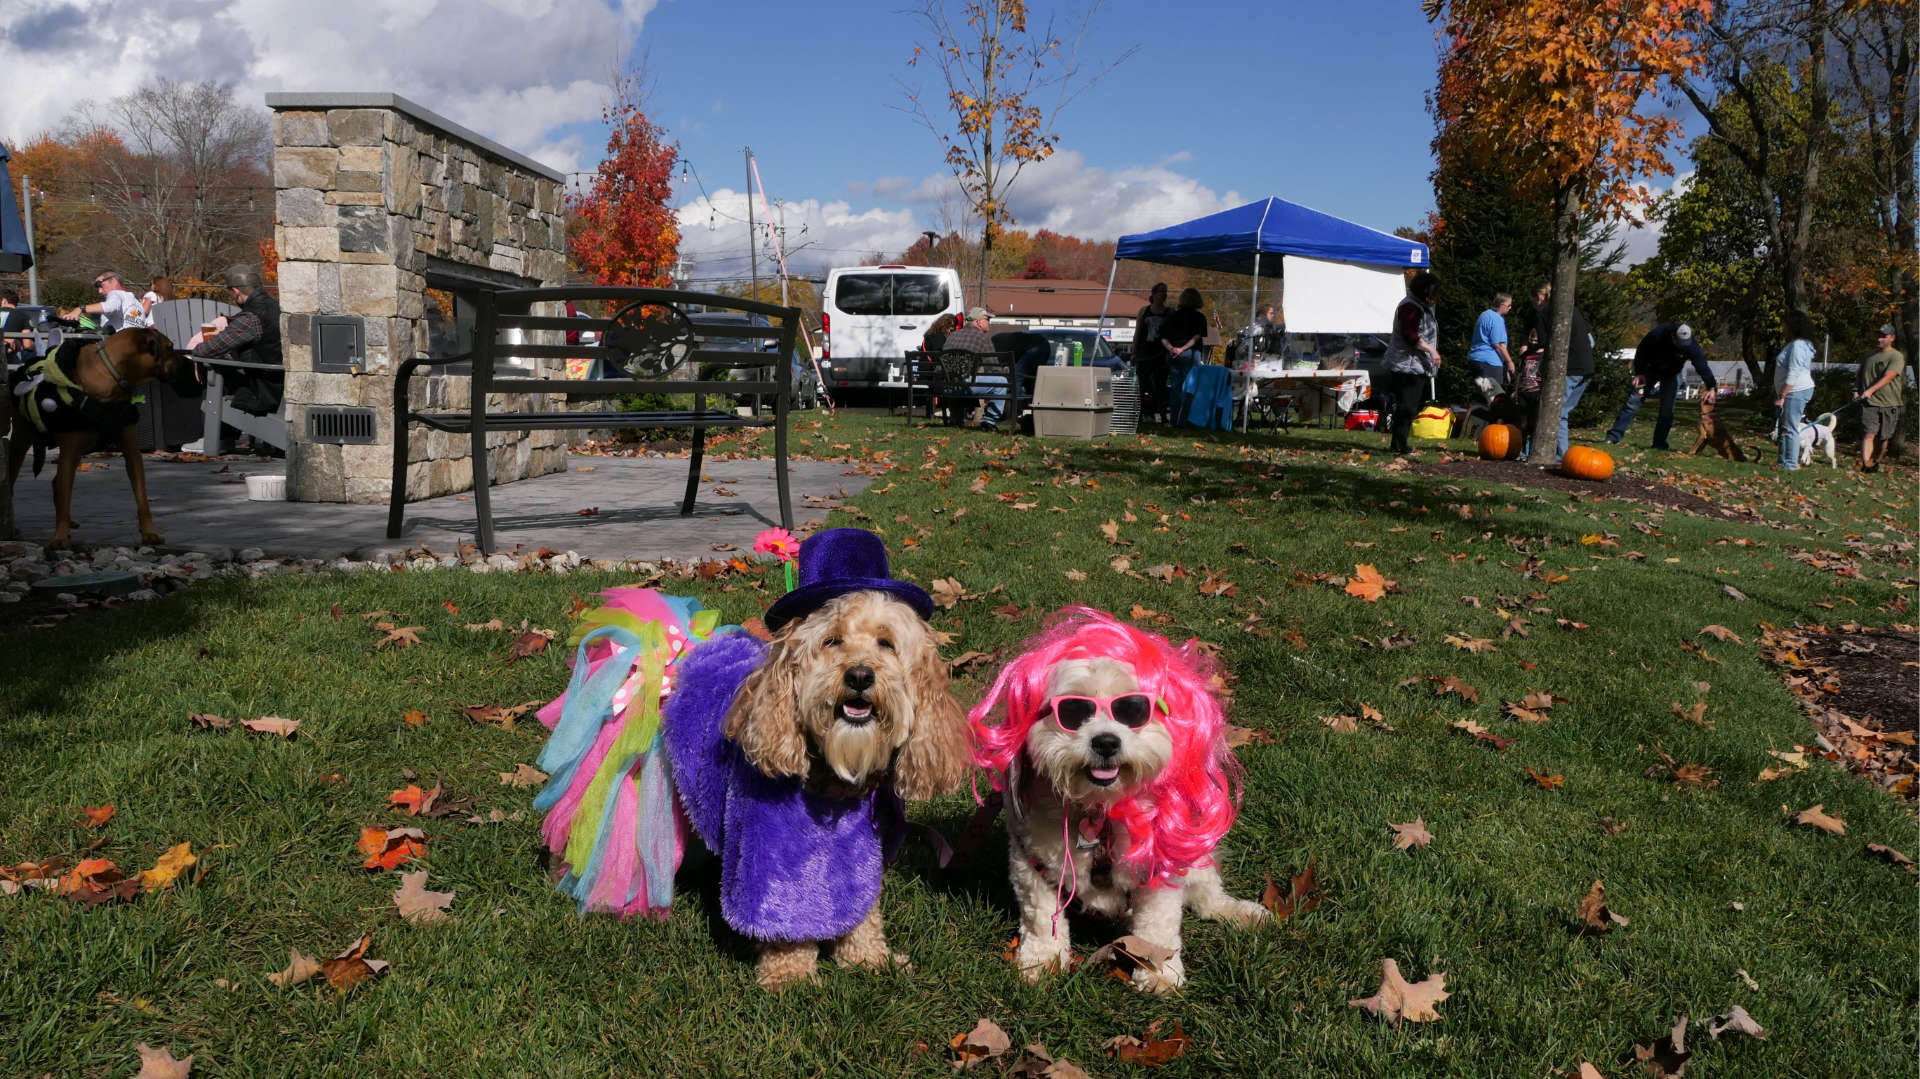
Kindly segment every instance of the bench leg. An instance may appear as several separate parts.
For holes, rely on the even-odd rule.
[[[487,431],[480,415],[473,418],[471,459],[472,465],[473,499],[475,505],[477,542],[482,556],[493,553],[494,541],[490,510],[490,484],[487,450]],[[484,404],[484,398],[477,390],[474,396]]]
[[[788,462],[788,440],[787,417],[783,408],[777,416],[775,431],[776,481],[780,510],[781,527],[791,532],[794,524],[790,493]]]
[[[222,440],[222,415],[224,388],[224,381],[218,367],[207,366],[203,406],[203,430],[202,453],[211,456],[219,456]]]
[[[693,515],[696,502],[703,461],[705,428],[692,428],[689,475],[680,515],[684,517]]]
[[[395,411],[393,438],[393,462],[386,536],[390,539],[397,539],[401,535],[406,495],[406,483],[408,459],[408,429],[403,402]],[[404,395],[406,386],[402,380],[398,393]]]

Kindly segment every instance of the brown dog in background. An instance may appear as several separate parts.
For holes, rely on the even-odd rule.
[[[12,489],[29,449],[36,453],[36,475],[49,444],[60,449],[54,484],[56,521],[48,549],[66,548],[75,523],[72,514],[72,491],[80,460],[108,436],[117,436],[133,492],[141,540],[149,544],[164,543],[151,514],[136,425],[130,422],[111,430],[95,428],[44,433],[25,417],[16,415],[19,404],[11,386],[0,406],[0,437],[7,437],[9,449],[6,473],[6,504],[1,506],[0,537],[14,533],[11,502]],[[177,381],[187,364],[164,333],[148,328],[130,328],[80,347],[67,375],[87,398],[105,405],[130,404],[136,388],[154,379]]]
[[[1699,455],[1703,449],[1711,448],[1723,458],[1743,463],[1748,459],[1735,441],[1724,423],[1714,413],[1714,396],[1706,393],[1700,401],[1699,440],[1692,451],[1692,455]]]

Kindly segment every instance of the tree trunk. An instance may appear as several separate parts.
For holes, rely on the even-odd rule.
[[[1554,210],[1554,260],[1552,306],[1549,346],[1543,371],[1531,445],[1525,459],[1529,463],[1557,463],[1559,458],[1557,442],[1561,410],[1565,395],[1565,384],[1580,255],[1580,199],[1572,186],[1563,186],[1556,195]]]
[[[1824,0],[1816,0],[1808,6],[1812,14],[1807,41],[1809,52],[1804,85],[1809,96],[1809,117],[1804,139],[1797,207],[1792,234],[1784,249],[1783,272],[1783,298],[1787,315],[1808,313],[1805,279],[1815,208],[1818,201],[1822,159],[1830,136],[1829,121],[1831,90],[1828,79],[1826,5]]]

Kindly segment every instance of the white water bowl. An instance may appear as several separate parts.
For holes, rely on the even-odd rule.
[[[284,475],[270,474],[268,475],[249,475],[245,477],[249,501],[284,501],[286,497],[286,480]]]

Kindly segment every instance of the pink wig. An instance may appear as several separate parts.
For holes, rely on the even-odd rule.
[[[1065,659],[1107,658],[1131,664],[1142,691],[1162,701],[1174,752],[1168,766],[1154,781],[1113,804],[1108,815],[1125,828],[1129,849],[1112,853],[1133,865],[1137,877],[1156,887],[1206,862],[1235,819],[1240,793],[1240,767],[1225,743],[1223,708],[1210,687],[1216,683],[1216,667],[1192,639],[1177,649],[1165,637],[1125,624],[1106,612],[1075,606],[1056,611],[1049,623],[997,677],[986,698],[968,714],[975,737],[974,763],[993,772],[994,787],[1004,789],[1009,766],[1021,755],[1031,726],[1044,714],[1051,668]]]

